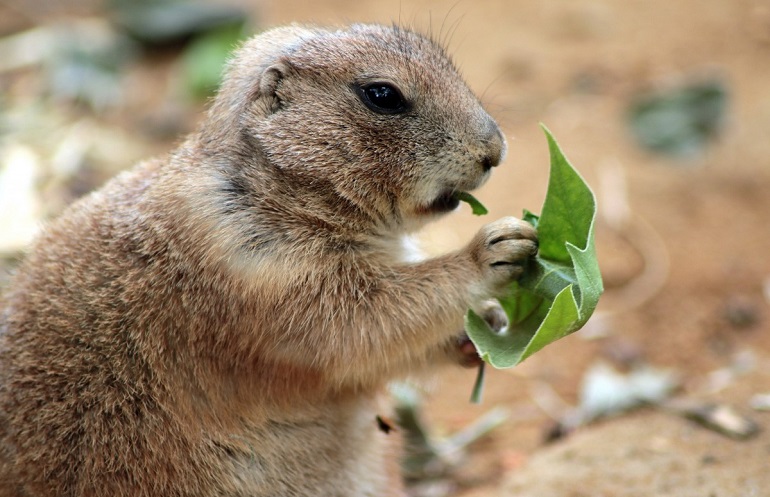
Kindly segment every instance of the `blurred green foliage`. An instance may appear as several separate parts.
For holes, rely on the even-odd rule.
[[[110,0],[111,17],[116,25],[148,48],[171,45],[183,47],[180,62],[182,90],[184,94],[195,99],[205,99],[215,92],[220,82],[224,65],[230,53],[247,34],[247,15],[242,9],[232,6],[181,0]]]
[[[185,50],[181,59],[185,93],[195,98],[206,98],[215,92],[221,80],[224,65],[233,49],[237,47],[239,43],[244,37],[245,30],[243,24],[235,24],[210,31],[192,40]]]
[[[675,157],[685,158],[698,154],[711,139],[717,136],[724,124],[729,92],[723,82],[716,80],[698,82],[670,89],[642,94],[633,101],[628,111],[628,122],[635,138],[642,147],[660,153]]]
[[[109,0],[108,5],[111,19],[115,24],[144,45],[155,46],[185,42],[195,37],[220,29],[246,24],[246,13],[238,7],[197,1],[177,0]]]

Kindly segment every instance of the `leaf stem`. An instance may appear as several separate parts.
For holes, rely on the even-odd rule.
[[[470,399],[470,402],[474,404],[480,404],[482,400],[483,385],[485,377],[485,369],[486,363],[482,362],[478,368],[476,380],[474,385]]]

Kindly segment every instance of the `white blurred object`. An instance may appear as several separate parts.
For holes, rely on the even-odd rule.
[[[51,55],[56,44],[56,32],[50,27],[38,27],[27,31],[0,39],[0,72],[12,71],[41,63]]]
[[[584,417],[588,420],[603,416],[616,414],[642,404],[657,404],[669,397],[679,383],[677,376],[671,371],[645,366],[636,368],[627,374],[621,373],[605,362],[598,362],[590,368],[583,379],[580,395],[580,409]]]
[[[21,145],[10,145],[1,152],[0,163],[0,252],[14,252],[22,249],[30,243],[39,230],[41,207],[36,188],[36,182],[39,176],[40,166],[40,159],[31,148]]]
[[[732,356],[730,364],[722,368],[710,372],[707,376],[704,391],[708,394],[714,394],[719,392],[732,385],[738,377],[750,372],[756,369],[758,361],[755,354],[750,350],[743,350]]]
[[[599,201],[597,204],[600,210],[600,214],[610,227],[616,230],[622,230],[631,221],[632,213],[628,198],[628,186],[626,173],[624,168],[618,159],[609,159],[599,171],[599,187],[598,191]]]
[[[770,411],[770,393],[765,393],[763,394],[756,394],[751,397],[750,402],[750,406],[754,409],[760,411]]]

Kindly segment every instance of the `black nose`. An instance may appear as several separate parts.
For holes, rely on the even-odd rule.
[[[490,155],[491,156],[487,156],[482,159],[482,166],[485,172],[490,170],[492,167],[496,167],[499,163],[499,157],[494,157]]]
[[[490,119],[487,131],[487,135],[484,140],[487,148],[486,154],[481,158],[481,164],[485,172],[499,165],[504,156],[506,147],[505,140],[499,128],[495,122]]]

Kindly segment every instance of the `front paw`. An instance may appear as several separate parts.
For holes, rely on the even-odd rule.
[[[475,346],[468,336],[464,332],[453,340],[452,349],[453,362],[465,368],[475,368],[484,362],[479,355]]]
[[[454,358],[454,362],[463,367],[470,368],[475,368],[482,364],[483,362],[475,346],[466,333],[462,332],[452,341],[452,354]],[[508,325],[508,320],[506,315],[501,306],[495,301],[486,301],[480,310],[480,314],[493,331],[500,332]]]
[[[521,277],[529,259],[537,253],[538,246],[536,230],[528,223],[513,217],[506,217],[484,226],[476,235],[468,248],[471,258],[479,270],[484,288],[492,295],[497,295],[513,281]]]

